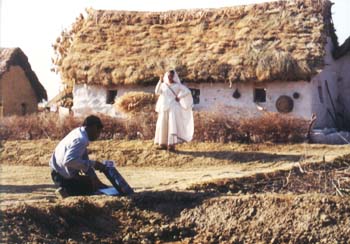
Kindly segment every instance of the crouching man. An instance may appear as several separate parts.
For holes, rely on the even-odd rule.
[[[51,170],[51,176],[53,181],[58,188],[55,193],[63,198],[68,196],[91,195],[99,189],[107,187],[98,178],[95,172],[95,169],[101,171],[101,172],[105,170],[105,165],[98,161],[89,160],[87,152],[87,147],[90,141],[94,141],[98,138],[103,127],[102,123],[99,117],[91,115],[86,117],[83,123],[84,125],[73,130],[59,142],[52,155],[49,163]]]

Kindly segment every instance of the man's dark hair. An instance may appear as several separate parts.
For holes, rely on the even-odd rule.
[[[83,126],[88,127],[95,126],[99,129],[102,129],[103,127],[103,125],[99,117],[98,117],[94,115],[89,115],[91,116],[86,117],[83,123]]]
[[[169,73],[171,73],[173,76],[175,74],[175,70],[170,70]]]

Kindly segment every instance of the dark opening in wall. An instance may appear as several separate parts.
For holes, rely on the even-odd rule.
[[[26,115],[27,113],[27,104],[26,103],[22,103],[21,106],[21,113],[22,115]]]
[[[266,88],[255,88],[254,91],[254,102],[259,103],[266,102]]]
[[[232,97],[236,99],[239,99],[241,96],[240,92],[239,92],[237,88],[233,93]]]
[[[193,103],[195,104],[199,104],[200,102],[200,89],[190,88],[189,88],[191,92],[193,99]]]
[[[318,92],[320,103],[324,103],[323,93],[322,86],[318,86]]]
[[[114,104],[115,100],[115,98],[117,95],[117,90],[107,90],[107,94],[106,101],[107,104]]]

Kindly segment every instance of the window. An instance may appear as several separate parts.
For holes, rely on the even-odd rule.
[[[266,102],[266,88],[255,88],[254,93],[254,102],[259,103]]]
[[[199,104],[200,102],[200,89],[190,88],[189,88],[191,92],[193,99],[193,103],[195,104]]]
[[[27,114],[27,104],[26,103],[22,103],[21,106],[21,113],[23,116]]]
[[[115,98],[117,95],[117,90],[108,90],[107,92],[106,103],[109,104],[114,104],[115,100]]]

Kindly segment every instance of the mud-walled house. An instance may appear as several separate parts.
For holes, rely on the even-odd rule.
[[[140,91],[152,92],[160,74],[169,69],[176,69],[180,77],[192,91],[195,103],[194,109],[200,111],[214,111],[237,117],[242,116],[257,116],[265,110],[310,119],[314,112],[317,116],[316,127],[334,127],[336,103],[340,91],[337,74],[337,68],[332,53],[337,45],[337,38],[334,31],[331,13],[332,2],[326,0],[296,0],[292,1],[279,1],[252,5],[214,9],[203,9],[160,12],[141,12],[88,10],[86,15],[78,17],[71,30],[63,33],[54,45],[57,55],[54,62],[63,79],[73,90],[73,111],[78,114],[87,111],[101,112],[112,115],[118,114],[113,103],[128,91]]]
[[[20,48],[0,48],[0,117],[14,115],[26,115],[32,113],[37,112],[39,103],[44,99],[47,100],[47,95],[46,91],[31,68],[27,57]]]

